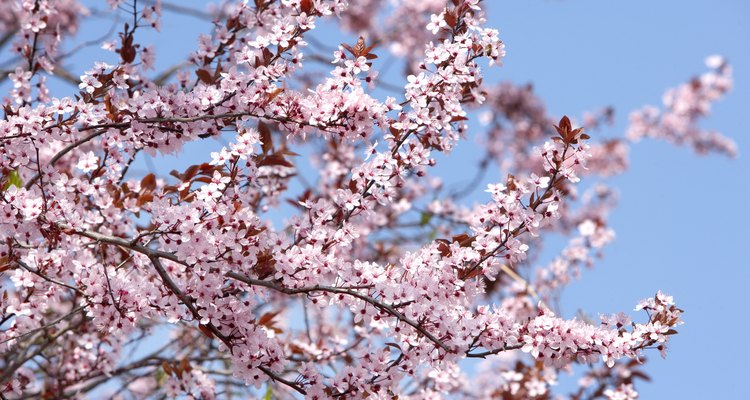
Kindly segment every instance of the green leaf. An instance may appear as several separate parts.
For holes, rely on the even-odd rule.
[[[264,396],[264,400],[272,400],[273,398],[273,393],[272,386],[269,384],[268,383],[266,392]]]
[[[422,212],[421,214],[420,225],[422,226],[426,226],[431,220],[433,216],[433,213],[429,212]]]
[[[23,182],[20,177],[17,170],[13,170],[15,171],[11,171],[3,188],[3,190],[7,190],[11,185],[19,188],[23,187]]]
[[[158,387],[162,387],[161,386],[164,380],[167,376],[165,372],[161,369],[160,368],[156,370],[155,374],[155,378]]]

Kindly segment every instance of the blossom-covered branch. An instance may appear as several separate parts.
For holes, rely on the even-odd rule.
[[[683,315],[671,297],[660,292],[635,307],[647,315],[641,323],[624,314],[603,317],[599,324],[584,318],[566,319],[553,305],[562,288],[615,237],[606,217],[615,204],[614,191],[600,183],[579,195],[578,181],[625,171],[628,145],[623,139],[598,140],[566,116],[552,119],[530,86],[484,84],[489,68],[501,65],[506,50],[497,30],[488,27],[480,0],[381,1],[377,0],[262,0],[227,2],[210,14],[198,13],[157,1],[109,0],[113,14],[123,16],[116,39],[103,45],[115,60],[84,67],[75,94],[50,96],[44,80],[56,74],[62,41],[71,39],[87,10],[75,0],[4,1],[10,12],[0,16],[0,46],[13,46],[0,135],[0,278],[4,287],[0,307],[0,392],[7,398],[187,397],[209,399],[235,395],[286,398],[550,398],[557,374],[575,364],[595,365],[571,398],[632,398],[636,363],[652,348],[664,352]],[[698,149],[733,153],[733,146],[694,127],[708,105],[731,86],[728,63],[711,59],[716,71],[670,94],[664,114],[634,115],[628,137],[660,136]],[[158,30],[169,11],[216,17],[211,31],[196,37],[197,49],[178,67],[155,72],[155,48],[141,42],[143,29]],[[472,136],[484,144],[476,175],[467,165],[449,165],[468,177],[458,191],[447,189],[433,167],[450,161],[450,152]],[[219,138],[224,144],[181,169],[140,174],[131,167],[143,156],[184,155],[186,145]],[[570,238],[562,253],[545,267],[535,267],[547,238],[557,233]],[[355,39],[334,46],[316,36],[322,20],[354,34]],[[484,360],[479,378],[502,377],[477,388],[460,372],[463,364]],[[477,205],[459,203],[487,178],[492,178]],[[613,117],[612,109],[583,119],[592,128]],[[387,71],[392,57],[403,59],[404,76]],[[144,343],[157,351],[141,351]]]

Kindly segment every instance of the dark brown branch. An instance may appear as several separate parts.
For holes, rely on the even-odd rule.
[[[323,292],[343,294],[360,299],[378,308],[387,312],[398,319],[411,326],[439,347],[448,352],[453,350],[419,324],[406,316],[391,305],[382,302],[368,295],[359,292],[352,288],[346,288],[320,285],[298,288],[287,288],[269,281],[254,279],[238,273],[229,271],[226,276],[254,286],[262,286],[282,293],[291,295],[302,294],[308,294],[316,292]]]

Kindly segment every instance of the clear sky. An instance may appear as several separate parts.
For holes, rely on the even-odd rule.
[[[575,115],[609,105],[616,109],[616,124],[604,130],[606,137],[623,136],[629,112],[646,104],[660,105],[662,92],[705,70],[702,59],[711,54],[724,54],[735,69],[735,88],[725,99],[715,105],[712,116],[704,121],[704,126],[718,130],[738,142],[740,156],[734,160],[718,156],[699,157],[690,150],[649,139],[631,147],[631,170],[608,181],[620,190],[620,203],[609,219],[618,239],[605,250],[605,258],[563,293],[563,315],[572,317],[580,309],[591,315],[631,310],[639,299],[653,295],[658,288],[672,295],[686,312],[680,334],[674,338],[666,361],[653,354],[646,368],[654,383],[639,385],[643,399],[750,399],[750,348],[744,342],[750,329],[747,292],[750,288],[750,212],[745,204],[750,194],[750,144],[746,119],[750,114],[750,2],[742,0],[633,0],[623,1],[581,0],[488,0],[490,25],[499,29],[507,48],[504,68],[491,70],[489,81],[534,82],[535,90],[546,102],[551,116]],[[157,44],[157,67],[170,67],[195,48],[197,35],[210,29],[209,24],[188,16],[177,16],[167,13],[159,36],[145,33],[144,41]],[[110,20],[96,19],[85,25],[76,42],[97,38],[109,29]],[[69,64],[76,76],[91,65],[89,61],[107,54],[95,47],[81,51],[82,60]],[[472,162],[472,145],[461,145],[453,162]],[[180,163],[200,155],[205,160],[208,146],[192,146]],[[55,93],[68,95],[71,88],[53,81]],[[203,1],[182,1],[182,5],[203,9]],[[177,161],[157,160],[159,170]],[[98,7],[107,7],[102,1],[88,1]],[[447,176],[448,181],[461,179],[457,176]]]
[[[633,300],[653,294],[658,288],[672,295],[686,312],[679,336],[674,337],[667,360],[652,355],[646,368],[654,383],[639,385],[643,399],[750,399],[750,349],[744,343],[750,329],[748,291],[750,284],[750,212],[745,204],[750,194],[750,144],[747,119],[750,106],[750,1],[612,1],[590,0],[530,1],[489,1],[490,23],[499,28],[508,50],[504,68],[497,73],[501,78],[519,82],[534,81],[536,91],[545,99],[552,115],[577,114],[609,104],[616,108],[617,124],[604,132],[608,135],[623,135],[628,113],[646,103],[660,105],[662,92],[705,70],[702,59],[711,54],[723,54],[734,67],[735,88],[724,100],[715,104],[712,115],[702,125],[717,130],[737,141],[740,155],[735,160],[718,156],[698,157],[688,149],[647,139],[631,147],[631,169],[610,182],[620,189],[620,203],[609,219],[618,237],[605,251],[605,258],[563,293],[563,309],[569,317],[580,308],[593,314],[632,309]]]

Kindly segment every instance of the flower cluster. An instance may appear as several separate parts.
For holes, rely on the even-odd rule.
[[[595,141],[568,117],[552,118],[529,86],[484,84],[485,67],[501,65],[506,50],[497,30],[487,28],[480,0],[379,1],[375,0],[261,0],[228,2],[216,12],[212,31],[199,36],[185,68],[154,76],[155,48],[141,42],[143,29],[159,29],[167,10],[184,12],[181,6],[149,2],[109,0],[113,13],[127,13],[116,40],[105,44],[116,60],[86,66],[70,96],[50,97],[43,81],[58,72],[59,48],[75,31],[86,10],[73,0],[15,1],[0,18],[0,33],[8,35],[21,61],[8,73],[10,92],[0,124],[0,333],[0,389],[10,398],[187,397],[209,399],[231,394],[285,398],[489,398],[552,398],[558,373],[576,364],[594,364],[579,386],[616,400],[634,398],[634,365],[650,347],[664,352],[682,317],[672,298],[660,293],[637,306],[649,320],[635,324],[625,314],[603,317],[601,323],[560,317],[547,304],[615,238],[606,216],[614,204],[614,191],[600,184],[579,196],[577,183],[594,175],[607,176],[627,169],[627,143],[620,139]],[[693,128],[697,118],[729,87],[729,65],[713,58],[715,72],[667,95],[667,111],[657,117],[635,116],[630,136],[667,136],[703,149],[732,150]],[[462,191],[449,193],[433,169],[478,128],[468,122],[477,114],[487,130],[479,140],[486,145],[479,172],[497,168],[479,203],[468,207],[459,201],[483,182],[481,174]],[[145,156],[182,155],[186,146],[214,138],[224,143],[200,160],[176,171],[140,173],[135,166]],[[318,26],[335,22],[358,35],[355,40],[331,46],[315,38]],[[535,268],[546,238],[553,234],[569,237],[568,246],[547,267]],[[402,86],[389,83],[384,51],[405,59]],[[486,359],[478,388],[461,371],[466,359]],[[594,128],[612,114],[607,111],[583,120]]]
[[[709,113],[712,103],[720,99],[732,88],[732,68],[723,57],[716,55],[706,58],[706,65],[712,70],[674,89],[668,90],[663,96],[664,111],[650,105],[630,115],[630,125],[627,135],[630,140],[638,140],[643,137],[651,137],[664,139],[680,145],[686,145],[691,147],[697,152],[703,154],[711,152],[723,153],[729,156],[735,156],[737,152],[737,146],[733,141],[717,132],[702,129],[697,122]]]

